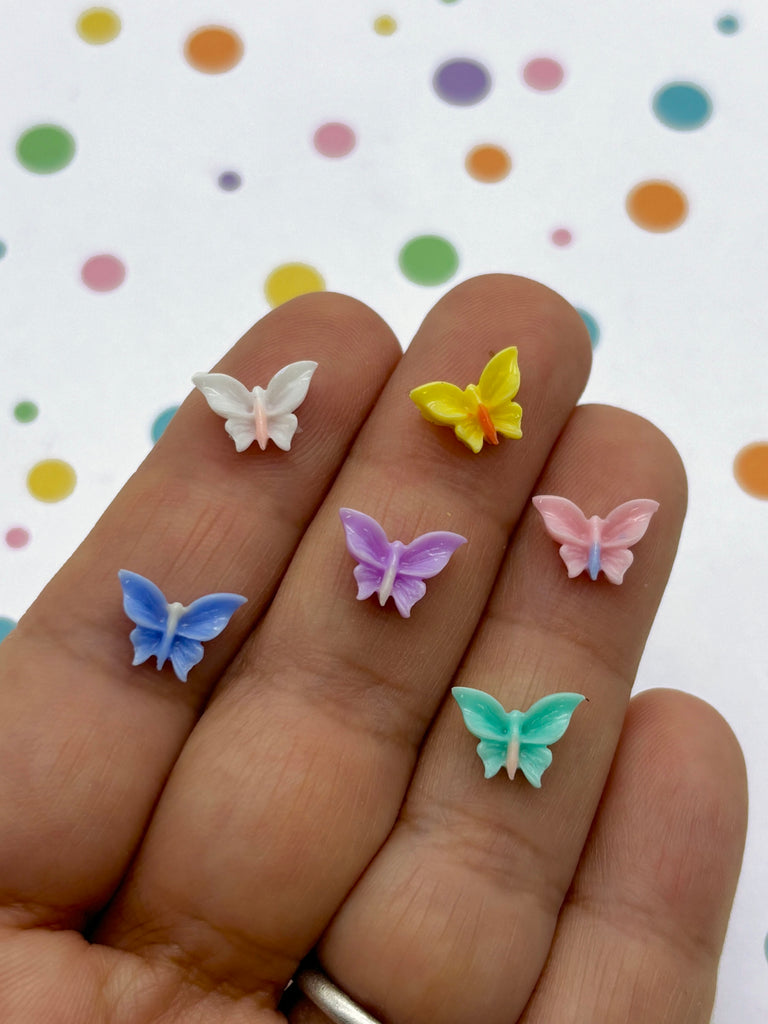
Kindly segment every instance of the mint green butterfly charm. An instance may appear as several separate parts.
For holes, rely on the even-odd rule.
[[[461,709],[465,724],[470,733],[480,739],[477,751],[484,765],[486,779],[494,776],[504,766],[511,780],[519,767],[531,785],[540,789],[541,776],[551,763],[552,755],[548,745],[560,739],[568,728],[574,710],[586,697],[575,693],[559,693],[546,696],[533,704],[526,713],[515,709],[507,713],[496,699],[483,691],[465,687],[453,687],[452,694]]]

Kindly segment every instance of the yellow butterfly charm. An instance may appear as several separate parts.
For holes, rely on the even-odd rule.
[[[485,443],[498,444],[498,435],[518,439],[522,437],[521,423],[522,407],[512,400],[519,390],[520,380],[516,347],[509,347],[496,354],[483,369],[478,385],[469,384],[465,390],[446,382],[427,383],[411,391],[410,396],[427,421],[453,427],[457,437],[475,453],[479,453]]]

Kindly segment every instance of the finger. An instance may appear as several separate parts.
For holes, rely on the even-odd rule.
[[[489,593],[513,524],[586,378],[590,347],[579,316],[560,298],[527,280],[496,276],[467,282],[445,297],[430,314],[390,380],[333,489],[303,541],[265,621],[226,678],[177,763],[128,887],[105,926],[104,937],[134,950],[157,949],[246,989],[258,983],[280,989],[386,836],[397,813],[424,732],[465,649]],[[339,519],[339,506],[358,508],[380,520],[391,540],[446,528],[470,538],[406,619],[372,601],[359,602]],[[447,430],[425,423],[407,397],[414,386],[439,376],[465,384],[476,378],[492,353],[512,343],[520,347],[525,439],[474,455]]]
[[[602,803],[581,863],[561,913],[550,957],[520,1024],[544,1024],[556,1020],[565,1024],[641,1024],[660,1020],[668,1024],[709,1024],[714,997],[718,964],[740,866],[747,821],[746,775],[739,745],[728,726],[712,708],[697,699],[675,691],[650,691],[633,699]]]
[[[297,542],[400,353],[391,332],[371,310],[342,296],[316,294],[279,308],[249,331],[216,369],[264,386],[275,371],[288,362],[311,358],[320,364],[299,414],[301,429],[290,452],[252,449],[238,455],[223,426],[197,391],[188,398],[149,457],[77,551],[2,646],[0,705],[0,826],[6,838],[0,856],[3,901],[37,905],[32,914],[70,923],[82,912],[98,906],[111,894],[144,827],[164,780],[212,684],[268,604]],[[131,667],[130,623],[123,612],[117,572],[122,567],[150,577],[170,599],[188,602],[214,590],[241,593],[249,599],[183,686],[168,668],[158,673],[153,663]]]
[[[684,475],[674,448],[654,427],[634,415],[603,407],[582,407],[575,411],[535,489],[570,496],[580,507],[603,514],[630,497],[655,497],[662,504],[621,587],[586,577],[570,580],[532,505],[523,517],[484,618],[455,682],[489,692],[507,708],[525,710],[547,693],[577,691],[589,700],[575,709],[569,732],[552,747],[553,761],[537,790],[518,775],[512,783],[502,772],[488,781],[455,702],[448,700],[435,720],[399,819],[389,839],[338,914],[321,945],[322,961],[336,983],[388,1022],[447,1024],[473,1019],[507,1024],[522,1012],[546,958],[561,902],[568,888],[608,772],[640,654],[673,559],[685,504]]]

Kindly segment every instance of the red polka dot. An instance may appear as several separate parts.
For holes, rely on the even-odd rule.
[[[555,60],[547,57],[539,57],[528,62],[523,69],[523,78],[528,86],[538,91],[552,91],[560,86],[564,77],[564,70],[561,64]]]
[[[22,527],[13,527],[6,532],[5,536],[5,540],[8,547],[16,549],[24,547],[29,543],[30,535],[28,531]]]
[[[115,256],[108,254],[98,254],[87,260],[81,270],[81,278],[84,284],[93,291],[104,292],[114,290],[122,284],[126,275],[125,265]]]

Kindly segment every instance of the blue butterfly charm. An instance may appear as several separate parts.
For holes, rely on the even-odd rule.
[[[244,596],[228,593],[218,593],[206,595],[185,606],[178,602],[169,603],[157,586],[145,577],[127,570],[120,570],[118,574],[123,593],[123,603],[126,614],[137,626],[129,635],[134,647],[133,665],[140,664],[155,655],[158,672],[169,658],[177,677],[182,681],[186,681],[188,673],[203,657],[202,641],[217,637],[226,626],[235,610],[247,600]]]
[[[470,733],[480,739],[477,751],[484,764],[486,779],[494,776],[504,766],[511,780],[519,767],[531,785],[540,789],[542,773],[551,765],[552,755],[548,745],[560,739],[568,728],[573,711],[585,697],[575,693],[559,693],[546,696],[533,704],[527,712],[516,710],[507,712],[495,698],[480,690],[463,687],[453,687],[452,694],[461,709],[465,724]]]

